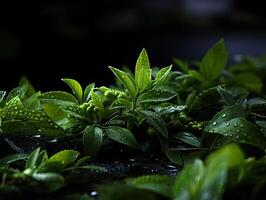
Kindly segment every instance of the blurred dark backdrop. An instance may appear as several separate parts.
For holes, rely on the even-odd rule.
[[[99,84],[109,84],[113,82],[110,78],[111,74],[108,69],[108,65],[119,67],[126,65],[133,68],[138,54],[143,47],[147,48],[152,65],[165,66],[171,64],[173,57],[181,57],[187,59],[199,59],[208,48],[221,37],[225,38],[226,43],[230,52],[231,60],[234,54],[245,54],[258,55],[266,53],[266,11],[266,2],[259,0],[248,1],[242,0],[128,0],[101,0],[97,1],[81,0],[50,0],[27,3],[16,0],[0,1],[0,60],[1,70],[0,89],[7,89],[16,86],[20,76],[26,75],[38,89],[44,90],[55,89],[63,89],[64,85],[59,79],[63,77],[70,77],[80,80],[83,85],[93,82]]]

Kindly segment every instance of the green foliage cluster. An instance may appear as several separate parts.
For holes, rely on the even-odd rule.
[[[0,139],[11,136],[39,137],[49,140],[61,141],[67,139],[83,147],[82,156],[78,161],[79,153],[73,150],[65,150],[48,157],[46,150],[36,149],[30,154],[18,154],[10,155],[0,160],[2,183],[0,188],[1,192],[14,191],[33,190],[37,192],[54,192],[65,186],[64,174],[76,172],[80,169],[99,170],[105,170],[89,164],[96,160],[104,145],[115,145],[119,143],[133,149],[142,151],[143,143],[154,139],[160,143],[162,155],[177,166],[184,168],[180,174],[176,177],[161,175],[147,175],[140,177],[126,179],[124,183],[100,187],[100,198],[105,199],[130,199],[134,192],[134,199],[161,199],[221,199],[225,191],[237,187],[241,184],[247,184],[253,188],[252,199],[265,187],[266,179],[265,165],[266,137],[266,106],[265,89],[263,85],[266,62],[264,57],[258,58],[239,56],[235,65],[227,66],[228,55],[223,39],[210,48],[201,61],[189,63],[180,59],[174,59],[174,65],[162,68],[151,68],[146,49],[142,50],[137,60],[134,73],[127,69],[122,70],[113,67],[109,67],[116,79],[116,85],[108,87],[91,83],[84,88],[76,80],[67,78],[61,79],[69,87],[69,91],[56,91],[42,92],[36,91],[25,77],[20,80],[20,85],[9,92],[0,91]],[[16,163],[26,161],[25,167],[16,168]],[[218,151],[209,155],[204,162],[200,160],[214,150]],[[75,197],[87,199],[91,198],[85,195]],[[256,168],[264,169],[256,173]],[[257,152],[254,156],[251,152]],[[244,154],[248,155],[246,160]]]

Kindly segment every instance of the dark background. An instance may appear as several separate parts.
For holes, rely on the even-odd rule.
[[[99,85],[112,83],[111,73],[106,66],[110,65],[120,67],[127,65],[133,68],[137,57],[142,48],[147,48],[152,65],[163,66],[171,64],[173,56],[188,59],[199,59],[210,46],[223,36],[230,52],[230,60],[237,54],[245,54],[258,55],[266,53],[266,25],[265,14],[266,2],[259,0],[248,1],[238,0],[102,0],[97,1],[77,0],[61,1],[57,0],[28,2],[16,0],[0,1],[0,64],[1,68],[0,89],[9,89],[16,86],[19,78],[25,74],[39,90],[64,89],[65,85],[59,79],[65,77],[74,78],[80,81],[84,86],[89,83],[95,82]]]

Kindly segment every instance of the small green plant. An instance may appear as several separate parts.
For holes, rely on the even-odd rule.
[[[266,110],[265,87],[264,89],[266,63],[264,57],[255,58],[247,56],[238,56],[235,64],[228,66],[228,54],[224,41],[220,40],[208,50],[201,61],[190,63],[176,58],[173,65],[159,69],[151,66],[146,50],[142,50],[137,60],[134,72],[127,68],[123,70],[109,66],[114,75],[115,84],[108,87],[90,83],[84,88],[75,79],[65,78],[61,80],[68,86],[69,91],[56,90],[45,92],[36,91],[25,77],[20,80],[19,86],[8,92],[0,90],[0,143],[3,148],[10,147],[12,153],[3,153],[4,158],[0,159],[0,172],[2,180],[0,192],[18,191],[22,194],[30,190],[38,193],[42,190],[46,193],[64,190],[71,184],[77,184],[76,177],[85,170],[94,170],[93,174],[85,176],[85,183],[94,189],[94,180],[103,173],[105,162],[101,163],[104,159],[119,159],[123,152],[137,156],[159,155],[164,162],[169,162],[176,167],[184,168],[180,174],[175,177],[159,174],[144,174],[140,177],[127,179],[115,185],[100,187],[100,198],[105,199],[144,199],[220,199],[232,189],[244,186],[250,186],[251,199],[255,199],[265,186]],[[16,138],[32,140],[44,149],[32,147],[29,149],[34,149],[31,154],[24,153],[24,149],[17,147]],[[65,197],[90,199],[89,195],[80,193]],[[47,155],[56,151],[60,152],[51,156]],[[107,169],[107,177],[111,175]],[[80,153],[84,156],[78,159]],[[20,154],[13,154],[15,150]]]

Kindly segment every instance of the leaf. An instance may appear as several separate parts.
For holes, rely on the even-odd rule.
[[[104,185],[99,187],[98,189],[100,197],[101,197],[100,200],[138,200],[136,199],[143,200],[157,200],[159,199],[154,197],[156,196],[147,191],[136,188],[131,186],[119,184],[112,184],[108,185]]]
[[[145,49],[143,49],[138,58],[136,63],[135,72],[135,79],[137,88],[141,91],[140,92],[145,90],[151,83],[151,72],[150,65],[147,53]]]
[[[76,161],[80,154],[80,153],[74,150],[64,150],[57,153],[52,156],[47,160],[40,165],[37,170],[38,173],[57,172],[59,173],[63,171],[65,167],[72,165]]]
[[[233,96],[231,92],[231,91],[225,89],[220,86],[217,86],[217,91],[218,91],[220,95],[223,99],[226,104],[227,105],[229,106],[235,104],[235,101]]]
[[[24,121],[30,124],[34,123],[37,128],[41,130],[40,134],[44,135],[45,136],[57,136],[65,133],[64,132],[63,129],[53,122],[50,118],[45,112],[41,111],[31,110],[23,107],[23,106],[21,102],[18,97],[15,97],[9,101],[4,108],[0,112],[0,116],[4,121],[13,120],[19,120]]]
[[[217,105],[221,97],[219,93],[216,88],[217,87],[214,87],[207,89],[203,91],[194,98],[194,100],[190,105],[190,110],[199,110],[203,108],[207,108],[214,105]],[[210,100],[211,98],[211,102]]]
[[[53,103],[57,105],[78,105],[79,103],[77,99],[73,95],[66,92],[60,91],[52,91],[50,92],[42,93],[42,94],[38,96],[38,97],[41,102],[48,103]]]
[[[30,153],[32,154],[30,154],[25,166],[25,169],[28,169],[35,170],[37,166],[36,163],[37,162],[40,151],[40,148],[37,148]]]
[[[80,154],[78,151],[72,150],[65,150],[61,151],[55,154],[46,161],[49,162],[59,162],[65,167],[72,164],[76,161]]]
[[[12,135],[16,136],[20,135],[21,136],[41,134],[40,133],[38,130],[38,128],[35,123],[31,122],[27,122],[20,120],[16,120],[12,119],[14,120],[8,120],[3,122],[1,128],[3,133],[1,134],[8,136],[12,136]]]
[[[195,70],[189,70],[188,72],[191,77],[201,82],[205,82],[206,80],[204,76],[202,74]]]
[[[104,100],[104,96],[96,93],[94,92],[92,92],[91,95],[91,99],[93,103],[96,107],[103,108],[104,108],[103,102]]]
[[[132,108],[132,102],[126,99],[119,99],[115,100],[110,106],[110,109],[117,109],[124,108],[128,109]]]
[[[13,163],[21,160],[25,160],[28,159],[29,155],[27,154],[21,153],[17,153],[19,154],[12,154],[4,157],[0,159],[0,166],[12,164]]]
[[[200,147],[200,139],[193,135],[192,133],[188,132],[179,132],[179,133],[175,135],[175,138],[179,139],[177,140],[181,140],[181,141],[186,143],[187,144],[192,145],[190,146]]]
[[[263,135],[258,129],[255,125],[245,119],[245,113],[243,109],[240,105],[235,105],[228,107],[223,110],[222,111],[217,113],[210,122],[209,121],[207,125],[205,128],[204,132],[209,133],[215,134],[219,134],[229,138],[233,141],[240,143],[245,143],[254,145],[259,147],[263,149],[265,149],[266,145],[266,139]]]
[[[0,104],[2,102],[6,94],[6,91],[1,91],[0,89]]]
[[[213,47],[209,49],[207,53],[205,55],[199,66],[200,68],[200,73],[204,76],[206,80],[216,80],[220,75],[224,68],[227,63],[228,55],[223,39],[220,40],[220,41],[216,43]]]
[[[155,83],[156,81],[156,85],[161,85],[165,83],[170,72],[171,72],[172,66],[173,65],[166,67],[165,67],[159,70],[160,71],[156,74]]]
[[[95,83],[92,83],[90,84],[86,87],[84,92],[83,101],[84,103],[89,101],[90,98],[92,93],[93,92],[95,87]]]
[[[243,175],[243,171],[245,162],[245,158],[243,153],[239,146],[236,144],[231,143],[217,150],[209,155],[206,160],[206,174],[204,183],[203,188],[208,191],[213,193],[212,197],[216,195],[220,192],[220,197],[224,188],[221,186],[224,185],[226,180],[228,187],[232,187],[239,183],[240,180]]]
[[[157,114],[153,112],[144,110],[140,110],[139,112],[146,118],[147,122],[157,130],[160,134],[166,138],[168,138],[168,132],[165,124],[162,118]]]
[[[17,96],[20,100],[25,94],[27,89],[27,87],[25,86],[20,86],[18,87],[17,87],[11,90],[8,94],[6,98],[6,100],[7,102],[11,100],[13,98]]]
[[[257,93],[261,93],[263,87],[263,83],[262,81],[256,74],[252,73],[240,73],[242,74],[237,74],[232,81],[234,85],[246,88],[251,91]]]
[[[130,178],[126,179],[126,183],[131,186],[133,186],[137,188],[151,191],[159,194],[166,197],[171,197],[171,193],[172,185],[174,184],[174,180],[173,177],[168,176],[164,175],[145,175],[147,176],[142,176],[135,178]]]
[[[82,119],[86,119],[85,113],[82,108],[78,107],[80,106],[73,105],[70,105],[66,106],[60,106],[61,109],[65,111],[65,112],[71,116],[72,116]]]
[[[95,157],[97,154],[102,144],[103,137],[103,133],[102,129],[101,129],[97,127],[89,126],[84,130],[83,137],[83,146],[85,154],[91,157]]]
[[[31,109],[38,109],[39,105],[40,107],[40,102],[38,98],[41,93],[39,92],[37,92],[33,94],[23,101],[24,108],[25,107]]]
[[[138,144],[134,136],[128,129],[116,126],[109,126],[106,130],[108,137],[118,142],[126,145],[133,148],[136,148]]]
[[[188,73],[189,69],[189,67],[188,63],[180,59],[176,58],[175,57],[174,62],[179,68],[180,68],[182,72],[187,73]]]
[[[170,92],[163,90],[150,90],[142,94],[138,97],[137,102],[138,104],[145,103],[151,103],[164,102],[169,100],[175,97],[176,95]]]
[[[64,178],[60,174],[54,173],[48,172],[50,173],[37,173],[32,175],[32,178],[40,183],[41,183],[41,191],[44,192],[42,191],[52,192],[57,190],[64,186]]]
[[[50,103],[46,103],[43,107],[44,110],[50,118],[54,121],[58,121],[63,119],[66,118],[66,114],[65,113],[58,105]]]
[[[181,174],[177,177],[176,181],[173,186],[172,195],[173,193],[173,199],[178,200],[183,200],[200,199],[199,197],[197,198],[198,193],[201,186],[204,178],[205,168],[202,161],[197,159],[192,165],[188,165],[182,170]]]
[[[131,96],[132,99],[134,99],[136,95],[136,91],[135,84],[134,80],[131,79],[129,74],[118,69],[111,67],[109,67],[114,74],[124,86],[128,91]]]
[[[64,81],[72,90],[73,94],[75,94],[75,95],[78,99],[80,103],[82,103],[83,95],[83,91],[81,85],[76,81],[77,80],[64,78],[60,80]]]

